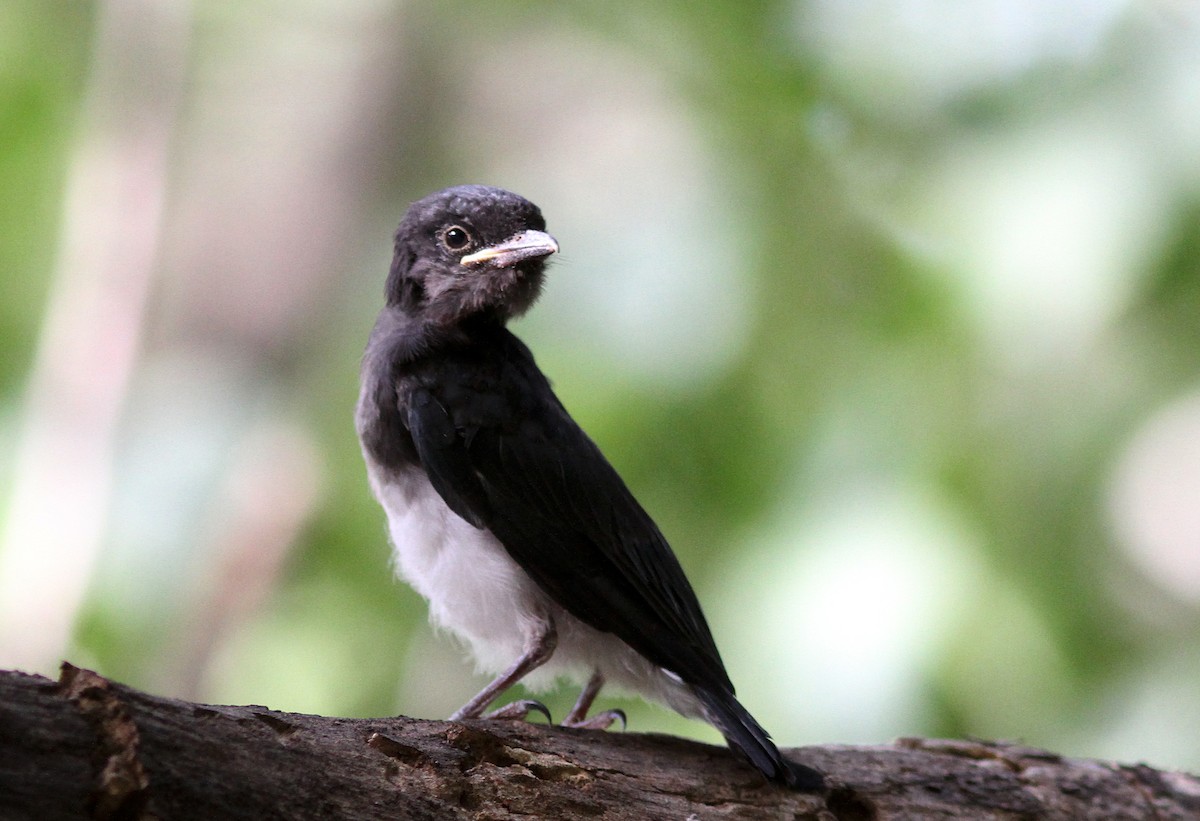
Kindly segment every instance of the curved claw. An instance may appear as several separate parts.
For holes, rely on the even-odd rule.
[[[539,712],[546,718],[547,723],[553,724],[553,720],[549,709],[542,703],[536,700],[526,699],[521,702],[526,708],[526,714],[531,710]]]
[[[527,720],[530,712],[535,711],[544,715],[548,723],[554,723],[547,707],[539,701],[528,699],[515,701],[482,716],[485,719],[516,720],[520,721]]]

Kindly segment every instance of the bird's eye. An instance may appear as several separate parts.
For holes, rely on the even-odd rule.
[[[442,233],[441,240],[445,247],[453,251],[457,251],[465,249],[471,242],[471,234],[463,227],[456,225],[447,229]]]

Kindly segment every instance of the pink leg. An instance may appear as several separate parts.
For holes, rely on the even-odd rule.
[[[528,673],[547,662],[552,655],[557,643],[557,634],[553,619],[547,618],[542,631],[530,638],[523,653],[510,668],[500,675],[451,716],[449,721],[476,718],[497,718],[524,719],[532,708],[544,713],[549,721],[549,714],[544,705],[532,700],[515,702],[486,715],[484,711],[503,691],[515,684]]]
[[[611,726],[616,720],[620,719],[623,729],[626,725],[626,716],[622,710],[609,710],[588,718],[587,714],[604,683],[604,675],[598,670],[593,673],[581,692],[574,706],[562,722],[562,726],[589,729],[604,730]]]

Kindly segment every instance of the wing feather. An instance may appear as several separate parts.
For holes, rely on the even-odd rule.
[[[427,386],[412,390],[406,402],[409,428],[419,456],[435,488],[453,511],[471,523],[490,529],[518,563],[559,605],[596,629],[615,634],[641,654],[692,684],[733,690],[696,596],[661,532],[599,450],[563,409],[546,385],[541,402],[529,402],[530,390],[523,393],[524,407],[518,418],[492,422],[473,414],[472,408],[493,406],[493,401],[467,403],[456,419],[453,408],[463,403],[442,403]]]

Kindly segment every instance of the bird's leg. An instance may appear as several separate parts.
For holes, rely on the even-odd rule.
[[[588,680],[571,710],[563,720],[563,724],[573,726],[586,719],[587,713],[590,709],[604,682],[603,674],[597,669]]]
[[[553,619],[547,615],[540,630],[529,638],[522,654],[509,669],[501,674],[451,716],[449,720],[458,720],[474,718],[500,718],[523,720],[532,709],[541,712],[550,720],[550,714],[546,707],[539,702],[532,700],[517,701],[484,716],[483,711],[505,690],[516,683],[527,674],[547,662],[554,652],[557,642],[557,633]]]
[[[600,713],[588,718],[587,714],[605,681],[603,674],[597,669],[589,679],[571,710],[562,722],[562,726],[589,729],[605,730],[619,719],[624,729],[626,725],[626,717],[624,712],[618,709],[610,710]]]

